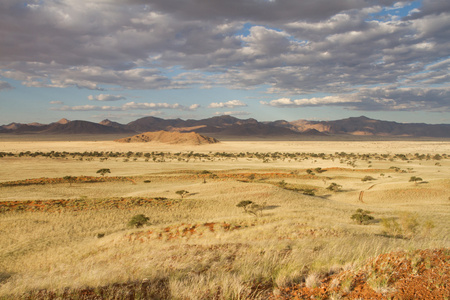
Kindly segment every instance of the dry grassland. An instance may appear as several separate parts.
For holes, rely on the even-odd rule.
[[[66,151],[71,152],[95,151],[134,152],[129,158],[113,157],[103,160],[98,157],[34,157],[17,155],[0,157],[0,206],[7,207],[7,202],[40,203],[31,210],[0,210],[0,299],[19,298],[29,292],[45,289],[63,293],[65,288],[101,287],[116,283],[137,282],[155,282],[154,299],[265,299],[283,288],[302,282],[317,275],[358,267],[367,259],[388,251],[440,248],[450,248],[450,142],[428,141],[390,141],[354,142],[345,141],[245,142],[230,141],[215,145],[190,147],[155,144],[122,144],[106,141],[0,141],[0,152]],[[102,168],[111,169],[109,176],[128,177],[129,181],[55,183],[5,186],[7,182],[36,178],[61,178],[65,176],[99,176],[96,171]],[[133,156],[135,152],[155,152],[186,153],[192,152],[206,155],[186,159],[167,154],[163,162]],[[120,197],[125,198],[159,199],[147,204],[123,207],[101,204]],[[83,209],[69,209],[69,205],[46,211],[46,201],[58,199],[84,203]],[[236,206],[242,199],[266,205],[253,216]],[[366,225],[358,225],[351,217],[359,207],[370,212],[374,219]],[[126,223],[136,214],[143,214],[151,218],[149,224],[141,228],[129,228]],[[389,233],[381,220],[394,218],[402,231],[397,237]],[[245,152],[282,152],[278,157],[265,160]],[[370,158],[328,156],[336,152],[371,154]],[[327,189],[332,182],[342,185],[340,192]],[[190,193],[182,199],[175,193],[184,189]],[[235,153],[234,156],[213,156],[217,152]],[[412,175],[424,179],[416,183],[409,181]],[[428,159],[414,157],[415,153],[429,155]],[[303,194],[304,189],[314,190],[314,195]],[[407,161],[394,154],[408,154]],[[436,153],[444,157],[438,160],[432,158]],[[321,158],[310,153],[326,153]],[[373,180],[361,181],[366,176],[371,176]],[[306,173],[308,169],[314,170],[314,175]]]

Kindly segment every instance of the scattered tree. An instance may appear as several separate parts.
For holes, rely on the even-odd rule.
[[[128,222],[128,226],[133,227],[139,228],[147,224],[148,224],[149,218],[147,217],[143,214],[140,214],[133,216],[131,220]]]
[[[262,210],[266,207],[266,203],[264,203],[261,205],[260,205],[249,200],[243,200],[237,204],[237,207],[241,207],[243,208],[245,213],[248,213],[253,215],[256,217],[258,216],[258,212],[259,212],[261,216],[262,212]]]
[[[244,200],[240,202],[235,206],[240,207],[242,207],[243,208],[246,213],[247,211],[247,207],[251,204],[253,204],[253,202],[249,200]]]
[[[410,176],[409,182],[414,182],[417,186],[418,182],[424,181],[423,180],[423,179],[419,177],[413,176],[411,178]]]
[[[369,222],[375,218],[369,214],[372,212],[361,209],[357,209],[355,215],[354,213],[351,217],[351,219],[356,221],[358,224],[363,225],[363,224],[365,225],[371,223]]]
[[[111,173],[110,169],[105,168],[101,169],[97,170],[97,171],[96,173],[101,175],[102,176],[103,176],[108,173]]]
[[[176,191],[176,194],[181,195],[179,196],[183,199],[185,195],[189,194],[189,192],[185,190],[180,190]]]

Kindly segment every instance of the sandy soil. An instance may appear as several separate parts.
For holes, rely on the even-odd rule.
[[[420,154],[450,153],[450,140],[439,140],[429,141],[422,140],[414,141],[401,140],[397,141],[273,141],[269,140],[259,141],[223,141],[217,144],[203,145],[196,146],[190,145],[172,145],[152,142],[150,143],[130,143],[125,144],[112,141],[95,140],[95,137],[87,137],[83,140],[62,141],[48,140],[27,140],[20,136],[15,139],[9,137],[5,139],[3,134],[0,138],[0,152],[41,151],[45,152],[54,151],[66,151],[71,152],[82,151],[115,151],[122,152],[127,151],[142,152],[163,151],[167,152],[174,151],[217,152],[299,152],[329,153],[342,152],[367,153],[379,153],[383,154],[394,153],[422,153]]]

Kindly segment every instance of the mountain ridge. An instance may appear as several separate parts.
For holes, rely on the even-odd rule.
[[[175,132],[194,132],[200,134],[245,137],[255,136],[260,137],[290,136],[294,137],[309,136],[322,136],[345,135],[349,136],[416,137],[450,138],[450,124],[402,123],[372,119],[364,116],[348,118],[330,121],[316,121],[300,120],[290,121],[282,120],[262,122],[252,118],[246,119],[241,119],[231,116],[217,116],[199,120],[189,119],[185,120],[179,119],[166,119],[150,116],[137,119],[126,124],[123,124],[106,119],[98,123],[79,120],[71,121],[64,119],[48,124],[32,123],[24,124],[15,122],[0,126],[0,133],[25,134],[116,134],[164,131]]]

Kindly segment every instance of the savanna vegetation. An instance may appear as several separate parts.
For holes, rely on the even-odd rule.
[[[450,157],[445,153],[384,153],[240,152],[181,151],[177,152],[131,152],[94,151],[78,152],[52,151],[47,152],[23,150],[0,152],[0,162],[3,169],[0,179],[0,299],[54,299],[58,298],[108,299],[289,299],[316,296],[331,299],[364,297],[350,275],[365,274],[365,288],[372,297],[388,297],[401,289],[394,287],[394,279],[385,279],[371,258],[393,252],[398,257],[407,258],[420,274],[439,265],[430,255],[442,255],[447,270],[427,291],[444,297],[449,289],[448,282],[438,281],[448,275],[450,239]],[[47,167],[42,174],[35,172],[40,164]]]

